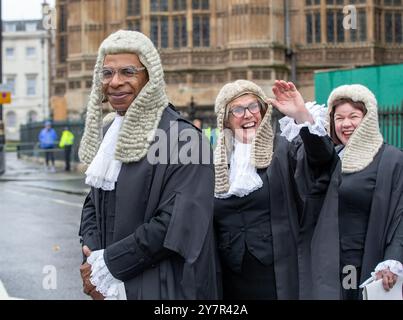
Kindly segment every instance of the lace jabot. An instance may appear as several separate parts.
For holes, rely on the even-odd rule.
[[[100,188],[104,190],[113,190],[121,168],[122,162],[115,159],[115,151],[120,129],[122,125],[124,117],[117,114],[110,127],[106,133],[95,157],[86,171],[86,178],[85,182],[86,184],[96,188]]]
[[[256,168],[250,163],[252,144],[245,144],[240,142],[235,139],[234,144],[234,150],[231,155],[229,174],[229,179],[230,187],[228,192],[224,194],[216,194],[215,197],[224,199],[232,196],[233,195],[240,197],[243,197],[262,187],[263,186],[263,182],[257,172]]]

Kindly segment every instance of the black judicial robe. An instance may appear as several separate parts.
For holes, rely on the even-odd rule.
[[[222,270],[223,300],[248,300],[277,299],[276,293],[273,260],[273,250],[269,190],[269,184],[266,169],[260,169],[256,171],[261,178],[263,183],[262,187],[243,197],[232,196],[225,199],[216,198],[214,205],[214,223],[217,236],[219,257],[221,262]]]
[[[117,181],[115,190],[106,192],[99,189],[92,188],[85,201],[79,233],[83,244],[94,250],[105,248],[104,257],[107,266],[114,277],[124,282],[128,299],[218,299],[218,287],[216,275],[216,255],[213,228],[214,171],[210,146],[200,131],[196,129],[169,106],[164,111],[159,126],[168,136],[178,125],[179,139],[155,139],[153,146],[157,143],[165,148],[155,152],[154,156],[158,156],[168,149],[169,164],[151,164],[146,157],[138,162],[123,164]],[[188,147],[187,152],[199,152],[197,160],[202,163],[202,152],[209,152],[207,164],[191,164],[175,163],[170,144]],[[190,144],[184,139],[189,132],[198,138]]]
[[[300,260],[304,259],[307,252],[302,249],[310,243],[312,232],[307,232],[301,236],[301,232],[305,230],[312,230],[312,217],[319,215],[331,174],[335,164],[334,157],[335,153],[332,142],[328,136],[322,137],[309,133],[309,129],[305,127],[300,130],[300,135],[290,143],[282,136],[276,134],[272,160],[265,173],[268,178],[269,193],[266,198],[270,201],[271,231],[273,249],[272,253],[274,268],[277,299],[299,299],[300,271]],[[235,262],[243,259],[237,255],[243,254],[244,250],[237,250],[236,245],[229,255],[233,256]],[[260,237],[261,233],[256,233],[256,237]],[[260,256],[267,255],[263,251]],[[264,241],[259,238],[254,241]],[[271,244],[266,242],[267,247]],[[221,238],[218,234],[219,242]],[[271,248],[266,249],[271,252]]]
[[[403,153],[395,147],[385,144],[380,149],[381,156],[378,168],[375,188],[373,192],[373,196],[366,234],[362,262],[360,283],[366,280],[379,262],[390,259],[397,260],[403,263]],[[312,274],[306,273],[304,280],[309,289],[304,294],[303,298],[310,299],[337,299],[341,298],[339,238],[338,188],[341,177],[341,162],[339,161],[331,179],[324,203],[314,231],[311,245],[312,251],[311,259],[308,263],[312,269]]]

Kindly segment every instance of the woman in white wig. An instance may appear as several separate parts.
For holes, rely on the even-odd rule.
[[[81,217],[80,235],[86,260],[80,268],[85,292],[94,298],[123,299],[218,299],[213,225],[213,200],[214,170],[212,162],[203,162],[199,148],[209,148],[209,143],[201,138],[203,134],[176,112],[166,96],[162,65],[157,51],[150,39],[138,32],[120,30],[102,41],[95,66],[93,85],[88,104],[85,128],[79,151],[80,159],[89,166],[86,172],[86,183],[92,187],[85,201]],[[185,143],[187,136],[194,138],[186,146],[191,157],[183,159],[175,154]],[[115,111],[103,121],[101,104],[108,101]]]
[[[305,298],[338,299],[361,299],[359,285],[370,277],[368,282],[380,278],[386,291],[391,289],[396,282],[398,275],[403,276],[403,218],[403,153],[396,148],[385,143],[379,129],[376,97],[370,90],[362,85],[355,84],[341,86],[333,90],[328,99],[328,115],[330,135],[335,143],[340,160],[334,174],[314,233],[312,245],[312,287],[308,286]]]
[[[276,99],[269,99],[260,87],[251,81],[239,80],[228,84],[223,87],[216,98],[215,109],[217,116],[217,125],[220,133],[215,153],[215,201],[214,216],[222,273],[224,299],[297,299],[299,295],[298,244],[301,230],[312,215],[319,211],[324,192],[318,187],[320,179],[329,175],[334,149],[325,129],[325,109],[318,105],[310,104],[306,107],[301,95],[292,83],[283,81],[276,81],[273,90]],[[293,143],[289,143],[283,136],[274,136],[271,123],[272,105],[287,116],[282,122],[283,132]]]

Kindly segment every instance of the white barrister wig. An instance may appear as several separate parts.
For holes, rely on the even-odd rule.
[[[140,32],[120,30],[107,37],[100,46],[94,70],[92,89],[88,101],[84,134],[80,144],[79,153],[80,160],[89,165],[97,153],[102,140],[102,128],[103,124],[102,105],[103,96],[102,92],[101,73],[105,56],[110,54],[127,53],[135,53],[148,72],[149,80],[129,107],[126,113],[118,139],[114,158],[125,163],[140,161],[146,155],[150,145],[153,140],[163,112],[168,104],[168,99],[166,94],[163,70],[159,54],[150,39]],[[107,121],[112,121],[114,117],[108,117]]]
[[[343,85],[338,87],[332,91],[328,99],[328,123],[334,120],[329,118],[335,103],[335,101],[344,98],[348,98],[356,102],[362,102],[365,106],[367,112],[359,125],[351,136],[346,145],[342,161],[342,172],[347,173],[351,173],[360,171],[366,168],[371,163],[381,147],[383,143],[383,138],[380,132],[378,120],[378,114],[377,101],[374,95],[369,89],[362,85],[358,84],[353,84],[351,85]]]
[[[219,130],[219,135],[215,152],[215,194],[223,194],[229,191],[229,178],[228,161],[233,151],[233,134],[230,129],[225,130],[225,126],[224,122],[227,111],[228,104],[235,99],[246,94],[252,94],[258,97],[263,102],[267,101],[267,97],[261,88],[251,81],[243,80],[239,80],[229,83],[223,86],[218,95],[215,102],[215,112],[217,116],[217,127]],[[252,143],[251,163],[257,168],[267,168],[271,162],[273,150],[273,135],[271,123],[272,106],[269,104],[266,112],[257,131]]]

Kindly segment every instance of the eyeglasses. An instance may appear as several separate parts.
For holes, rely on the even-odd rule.
[[[239,118],[240,118],[244,117],[246,110],[247,109],[248,109],[250,113],[255,114],[259,112],[260,112],[261,108],[262,108],[261,103],[257,102],[253,102],[246,106],[237,106],[230,110],[229,113],[232,113],[234,117]]]
[[[145,70],[145,67],[141,67],[127,66],[128,67],[123,67],[116,70],[111,68],[103,68],[100,74],[101,78],[101,82],[104,84],[108,84],[114,78],[116,71],[118,74],[119,79],[120,79],[124,81],[129,81],[135,78],[141,71]]]

